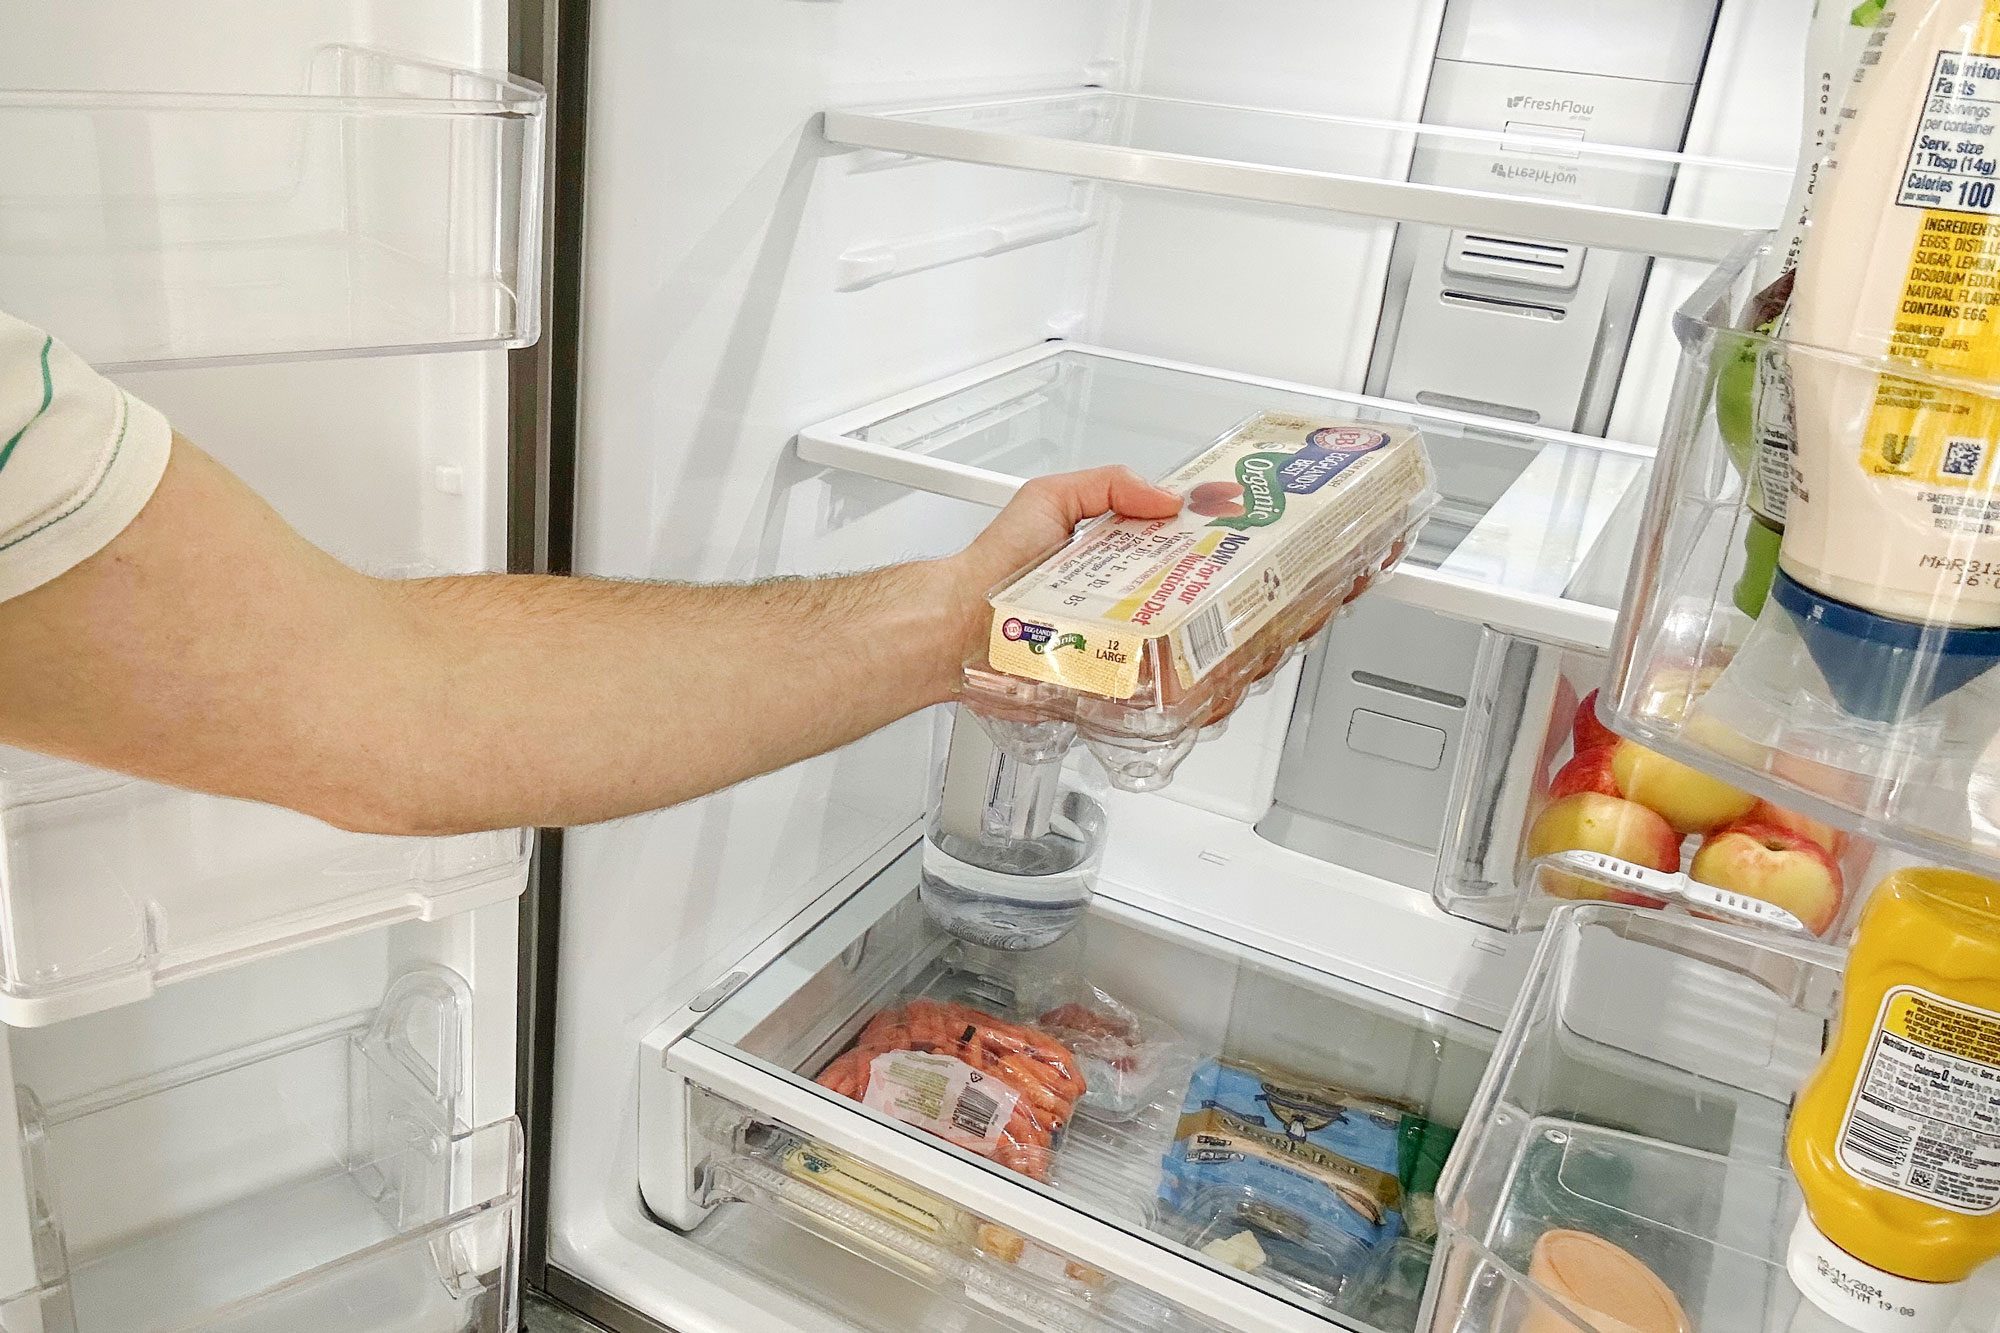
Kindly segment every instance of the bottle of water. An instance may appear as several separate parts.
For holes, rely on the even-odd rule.
[[[1105,812],[1096,799],[1063,783],[1061,747],[1053,747],[1056,756],[1024,760],[999,747],[971,713],[961,707],[956,714],[944,781],[923,849],[920,896],[929,914],[954,936],[988,948],[1015,951],[1041,948],[1065,936],[1084,915],[1092,894],[1104,846]]]

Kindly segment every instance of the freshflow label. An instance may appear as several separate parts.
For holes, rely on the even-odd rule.
[[[1061,550],[994,596],[988,660],[998,670],[1114,699],[1129,699],[1138,689],[1151,643],[1163,642],[1180,686],[1192,686],[1327,571],[1356,556],[1364,539],[1423,495],[1430,481],[1428,464],[1417,432],[1401,427],[1264,412],[1247,420],[1159,483],[1185,496],[1184,511],[1164,521],[1108,517],[1084,528]]]

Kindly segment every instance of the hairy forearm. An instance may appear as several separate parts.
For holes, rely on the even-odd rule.
[[[945,567],[925,562],[836,578],[791,579],[722,587],[620,583],[564,578],[486,577],[422,580],[390,588],[411,663],[402,711],[426,743],[408,745],[413,770],[383,793],[379,823],[415,824],[422,833],[509,824],[573,824],[670,805],[847,743],[949,693],[952,677],[946,645],[962,642]]]
[[[51,582],[0,605],[0,741],[194,789],[281,804],[357,830],[413,834],[590,822],[673,804],[833,748],[951,694],[964,655],[983,633],[983,590],[1062,540],[1080,519],[1112,509],[1146,518],[1174,513],[1180,500],[1114,468],[1031,482],[971,546],[954,557],[843,577],[710,587],[503,575],[390,582],[360,576],[313,548],[233,475],[179,439],[158,489],[136,519],[105,549]]]
[[[54,583],[0,606],[0,740],[196,789],[286,805],[346,827],[380,832],[439,833],[518,825],[590,822],[676,803],[839,745],[949,694],[969,599],[942,561],[835,578],[710,587],[499,575],[389,582],[361,576],[313,549],[215,462],[182,442],[154,501],[110,548]]]

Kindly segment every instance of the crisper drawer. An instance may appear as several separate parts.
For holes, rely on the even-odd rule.
[[[1171,923],[1100,896],[1080,929],[1044,951],[1004,956],[960,944],[930,922],[917,896],[921,858],[911,847],[792,945],[695,1002],[704,1015],[690,1029],[678,1019],[648,1041],[641,1091],[642,1191],[654,1214],[679,1229],[699,1229],[717,1204],[761,1198],[856,1237],[847,1247],[942,1271],[969,1291],[1000,1276],[1036,1287],[1058,1316],[1022,1320],[1029,1326],[1119,1327],[1104,1302],[1154,1299],[1191,1324],[1233,1329],[1414,1328],[1433,1238],[1431,1190],[1493,1042],[1486,1029]],[[881,1171],[931,1203],[873,1199],[854,1175]],[[801,1149],[841,1164],[823,1201]]]

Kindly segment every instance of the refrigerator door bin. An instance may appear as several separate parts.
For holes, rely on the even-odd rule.
[[[1457,771],[1435,895],[1446,911],[1508,931],[1539,930],[1560,903],[1583,898],[1659,907],[1671,902],[1751,920],[1714,892],[1744,895],[1788,912],[1797,925],[1774,915],[1760,924],[1823,938],[1839,938],[1876,864],[1872,843],[1805,818],[1796,809],[1685,771],[1612,732],[1601,719],[1600,688],[1610,667],[1603,655],[1559,648],[1488,630],[1479,652],[1468,731]],[[1574,851],[1607,857],[1654,874],[1621,879],[1584,867],[1535,873],[1536,859]]]
[[[913,847],[687,1028],[671,1026],[650,1038],[641,1090],[641,1188],[654,1214],[683,1230],[703,1226],[710,1153],[697,1145],[703,1105],[717,1096],[828,1151],[900,1178],[915,1190],[1224,1328],[1297,1329],[1352,1322],[1362,1307],[1414,1312],[1409,1271],[1422,1250],[1394,1243],[1403,1232],[1428,1233],[1429,1187],[1413,1149],[1421,1139],[1440,1157],[1485,1059],[1490,1032],[1377,991],[1161,922],[1100,895],[1080,930],[1044,951],[1000,957],[953,940],[926,917],[916,893],[920,857]],[[1052,1155],[1022,1173],[813,1081],[884,1008],[919,995],[1033,1028],[1052,980],[1078,977],[1177,1028],[1205,1059],[1193,1072],[1132,1119],[1110,1123],[1081,1108],[1054,1139]],[[1333,1097],[1330,1119],[1355,1127],[1357,1142],[1399,1141],[1389,1180],[1403,1185],[1402,1136],[1410,1136],[1409,1189],[1396,1189],[1390,1221],[1332,1263],[1313,1268],[1300,1214],[1261,1193],[1211,1235],[1201,1229],[1219,1215],[1179,1193],[1163,1202],[1163,1164],[1189,1107],[1227,1106],[1217,1059],[1260,1089],[1251,1116],[1280,1139],[1330,1123],[1278,1108]],[[956,1230],[931,1226],[931,1242],[941,1244]]]
[[[1549,1231],[1578,1231],[1609,1241],[1652,1269],[1695,1327],[1720,1333],[1785,1328],[1799,1297],[1784,1273],[1784,1247],[1801,1200],[1785,1162],[1784,1135],[1790,1099],[1818,1060],[1839,977],[1839,955],[1821,946],[1756,935],[1713,923],[1606,904],[1567,907],[1552,920],[1522,999],[1495,1055],[1440,1190],[1440,1259],[1431,1276],[1432,1330],[1589,1329],[1528,1270],[1538,1241]]]
[[[331,46],[313,58],[306,90],[294,95],[10,90],[0,99],[0,307],[47,328],[87,359],[106,368],[526,345],[538,336],[543,92],[525,81],[347,46]]]
[[[1257,411],[1275,410],[1415,427],[1422,433],[1437,476],[1442,502],[1381,593],[1407,603],[1509,629],[1548,642],[1602,650],[1609,645],[1624,554],[1605,543],[1643,486],[1649,454],[1632,446],[1564,433],[1074,344],[1049,342],[803,430],[796,443],[804,460],[978,503],[1001,505],[1025,479],[1048,472],[1119,462],[1156,477]]]
[[[1299,113],[1086,88],[918,106],[827,110],[825,136],[835,144],[1371,217],[1442,225],[1694,260],[1718,260],[1751,228],[1771,225],[1788,173],[1753,164],[1593,143],[1557,130],[1474,131],[1416,123]],[[1719,216],[1662,216],[1652,206],[1669,188],[1730,203]],[[1447,167],[1450,178],[1508,181],[1513,190],[1474,189],[1406,178],[1413,153]]]
[[[0,1329],[141,1333],[169,1330],[292,1330],[499,1333],[513,1326],[522,1154],[518,1124],[510,1119],[470,1129],[460,1121],[463,1045],[469,1038],[470,998],[463,981],[445,969],[420,969],[393,981],[378,1011],[44,1106],[27,1087],[18,1090],[38,1287],[0,1302]]]
[[[1999,633],[1913,610],[1912,594],[1878,584],[1879,613],[1836,599],[1807,586],[1842,576],[1811,565],[1752,510],[1753,489],[1793,493],[1791,453],[1763,446],[1764,433],[1797,415],[1798,447],[1908,449],[1914,435],[1870,435],[1866,413],[1881,384],[1973,416],[2000,411],[2000,395],[1988,386],[1931,377],[1907,362],[1879,363],[1742,330],[1761,250],[1747,248],[1710,276],[1676,316],[1681,361],[1605,688],[1605,717],[1618,731],[1741,789],[1913,855],[1988,875],[2000,874],[2000,718]],[[1975,463],[1986,446],[1955,439],[1952,458],[1877,461],[1909,472],[1858,478],[1881,503],[1921,509],[1940,549],[1957,551],[1972,572],[1980,538],[1963,517],[1991,504],[1987,482],[1923,481],[1922,470]],[[1853,514],[1839,559],[1932,583],[1929,606],[1956,616],[1960,589],[1978,589],[1981,575],[1938,573],[1921,532],[1885,511]],[[1857,466],[1850,451],[1832,460],[1843,469]]]
[[[523,829],[434,839],[352,834],[278,807],[199,794],[0,747],[0,1022],[35,1027],[144,998],[161,984],[331,937],[404,920],[434,919],[519,895],[524,888],[529,836]]]

